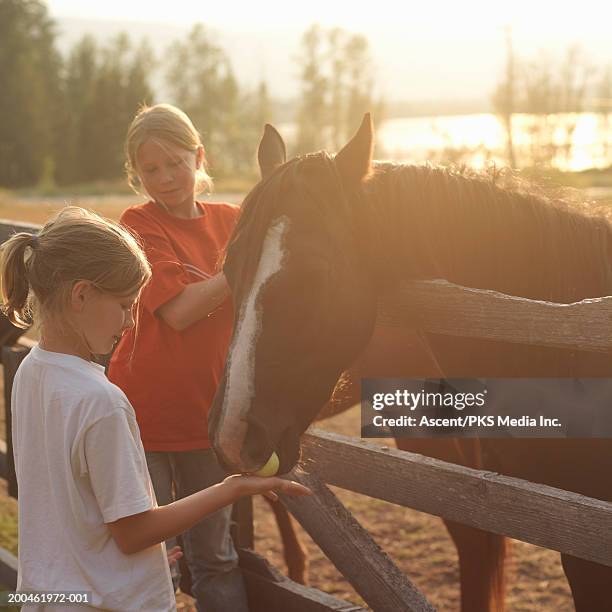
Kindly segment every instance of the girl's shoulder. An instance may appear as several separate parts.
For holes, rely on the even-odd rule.
[[[160,217],[159,208],[151,201],[131,206],[124,210],[119,219],[120,223],[129,229],[134,230],[140,234],[141,232],[150,233],[164,233],[165,224],[164,219]]]
[[[236,205],[223,202],[198,202],[203,214],[201,218],[202,222],[202,227],[207,231],[212,231],[216,228],[223,233],[233,230],[238,218],[241,209]]]
[[[35,345],[18,370],[19,377],[18,385],[20,390],[29,389],[33,379],[44,385],[45,396],[49,401],[58,402],[70,413],[70,406],[78,406],[80,410],[87,407],[89,416],[104,416],[118,410],[124,409],[130,405],[124,393],[106,378],[103,367],[74,356],[46,351]]]
[[[198,203],[204,212],[205,213],[213,216],[226,217],[234,219],[240,214],[240,208],[238,205],[225,202],[198,201]]]
[[[130,206],[124,210],[120,217],[120,222],[124,223],[131,220],[153,220],[157,218],[158,207],[151,201],[146,202]]]

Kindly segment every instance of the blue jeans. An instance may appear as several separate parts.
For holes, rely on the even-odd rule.
[[[230,535],[231,505],[207,516],[182,535],[185,559],[192,576],[192,593],[195,598],[198,612],[248,612],[247,596],[242,574],[238,566],[238,556]],[[212,449],[166,452],[146,452],[147,463],[158,504],[165,505],[223,481],[225,474],[219,465]],[[165,542],[168,550],[177,544],[175,539]]]

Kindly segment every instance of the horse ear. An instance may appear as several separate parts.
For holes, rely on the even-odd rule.
[[[283,139],[277,130],[271,124],[265,124],[264,133],[261,139],[258,149],[258,162],[262,178],[263,179],[267,178],[275,169],[286,161],[286,148]]]
[[[358,183],[368,175],[371,169],[372,156],[373,152],[373,125],[370,113],[366,113],[357,132],[349,142],[339,151],[335,157],[336,166],[346,185],[352,185]]]

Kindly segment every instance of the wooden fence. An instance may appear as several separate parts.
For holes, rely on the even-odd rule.
[[[486,471],[476,470],[322,431],[310,430],[304,437],[304,469],[292,476],[312,488],[316,495],[298,500],[282,496],[283,502],[373,610],[385,612],[433,610],[430,604],[326,486],[329,484],[610,566],[612,566],[612,503]],[[529,344],[603,352],[612,351],[612,297],[592,299],[569,305],[533,301],[492,292],[454,286],[442,280],[406,284],[398,293],[380,301],[379,322],[437,333]],[[362,608],[289,581],[253,552],[252,508],[246,502],[238,513],[240,524],[235,536],[253,610],[283,610],[356,612]],[[5,395],[10,392],[14,371],[28,347],[4,347],[2,354],[5,376]],[[21,228],[8,222],[0,228],[0,237],[8,230]],[[10,457],[5,455],[10,484]],[[0,553],[0,577],[4,560]]]

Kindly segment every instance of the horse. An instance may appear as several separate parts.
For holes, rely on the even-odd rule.
[[[379,359],[367,367],[379,377],[489,378],[518,377],[607,377],[612,372],[610,355],[428,334],[418,330],[380,333],[375,327],[377,299],[405,281],[443,278],[456,284],[540,300],[568,303],[612,293],[612,228],[608,222],[566,199],[521,181],[512,172],[372,161],[373,125],[367,114],[355,135],[335,156],[322,151],[286,160],[284,141],[275,129],[267,124],[257,152],[263,179],[248,194],[225,256],[224,269],[235,303],[234,331],[225,368],[210,414],[209,435],[221,463],[231,472],[255,472],[276,451],[280,462],[279,473],[289,472],[300,460],[300,437],[323,407],[349,405],[359,396],[355,365],[375,338]],[[612,497],[612,444],[606,439],[401,439],[397,440],[398,447],[467,466],[486,469],[610,501]],[[446,526],[458,550],[462,608],[464,612],[503,610],[505,537],[447,521]],[[612,568],[563,554],[562,563],[578,612],[612,610]],[[402,342],[420,346],[422,361],[405,359]]]

